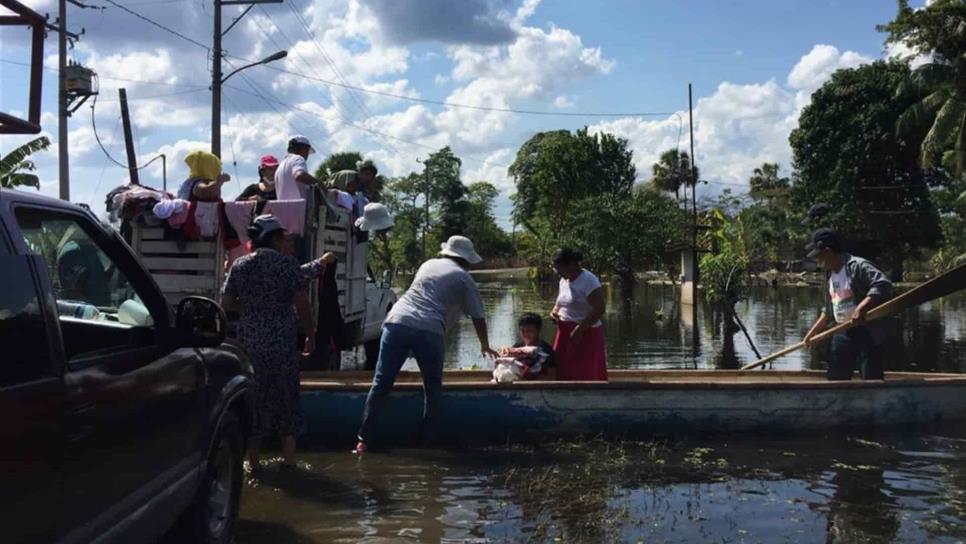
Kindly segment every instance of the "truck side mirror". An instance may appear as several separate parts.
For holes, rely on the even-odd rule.
[[[226,339],[227,323],[227,318],[222,308],[216,303],[210,299],[197,296],[190,296],[181,300],[178,305],[176,317],[176,327],[180,331],[182,341],[189,347],[214,347],[219,345]]]

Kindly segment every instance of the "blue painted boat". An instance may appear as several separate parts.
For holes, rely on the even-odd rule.
[[[609,370],[609,382],[526,381],[507,384],[491,384],[489,371],[445,371],[443,411],[438,428],[443,439],[496,443],[510,439],[527,439],[529,435],[616,434],[630,436],[683,433],[782,432],[855,427],[939,423],[966,419],[966,375],[952,374],[889,372],[884,381],[827,381],[823,371],[765,371]],[[371,372],[304,373],[302,379],[302,404],[310,437],[349,443],[355,435],[371,380]],[[378,440],[392,442],[416,437],[423,404],[419,373],[403,372],[399,377],[379,427]]]

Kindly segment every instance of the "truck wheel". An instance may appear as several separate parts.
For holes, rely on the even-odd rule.
[[[236,415],[229,410],[223,416],[214,437],[213,444],[208,460],[205,474],[194,501],[182,518],[182,527],[185,541],[203,544],[231,544],[234,540],[234,531],[239,509],[243,472],[244,442],[241,425]]]
[[[377,338],[364,343],[365,357],[365,370],[374,370],[378,360],[380,349],[381,338]]]

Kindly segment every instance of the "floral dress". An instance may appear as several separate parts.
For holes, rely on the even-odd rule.
[[[304,423],[300,407],[299,357],[300,351],[297,341],[297,319],[294,303],[295,293],[306,288],[305,278],[319,276],[324,267],[318,260],[300,266],[294,257],[285,256],[273,250],[263,248],[237,259],[233,264],[226,279],[223,291],[223,295],[237,298],[240,309],[240,317],[237,328],[237,340],[252,356],[255,373],[255,394],[254,435],[258,437],[269,436],[296,436],[304,432]]]

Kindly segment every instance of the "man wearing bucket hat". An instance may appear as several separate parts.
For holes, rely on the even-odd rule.
[[[427,261],[420,266],[410,287],[393,308],[385,321],[382,333],[380,351],[372,386],[366,400],[356,453],[365,453],[396,378],[406,358],[412,354],[416,359],[424,384],[424,413],[421,427],[424,439],[432,439],[442,397],[442,383],[444,348],[444,333],[463,313],[472,319],[480,344],[481,353],[485,356],[494,357],[499,356],[489,345],[484,308],[476,284],[468,272],[469,265],[481,262],[471,240],[463,236],[452,236],[441,246],[440,257]]]
[[[868,311],[892,296],[893,286],[886,276],[871,262],[843,251],[843,244],[836,232],[828,228],[821,228],[814,231],[806,248],[808,258],[815,259],[826,272],[825,293],[825,304],[822,312],[804,338],[806,344],[830,322],[841,323],[848,321],[861,322]],[[861,359],[860,372],[862,379],[883,379],[883,352],[882,345],[890,333],[892,322],[888,319],[880,319],[837,334],[833,337],[827,375],[829,380],[850,380],[856,363]]]
[[[276,192],[279,200],[304,200],[307,195],[309,186],[319,184],[318,180],[310,174],[305,161],[315,150],[305,136],[295,135],[288,142],[288,153],[279,165],[275,175]]]

